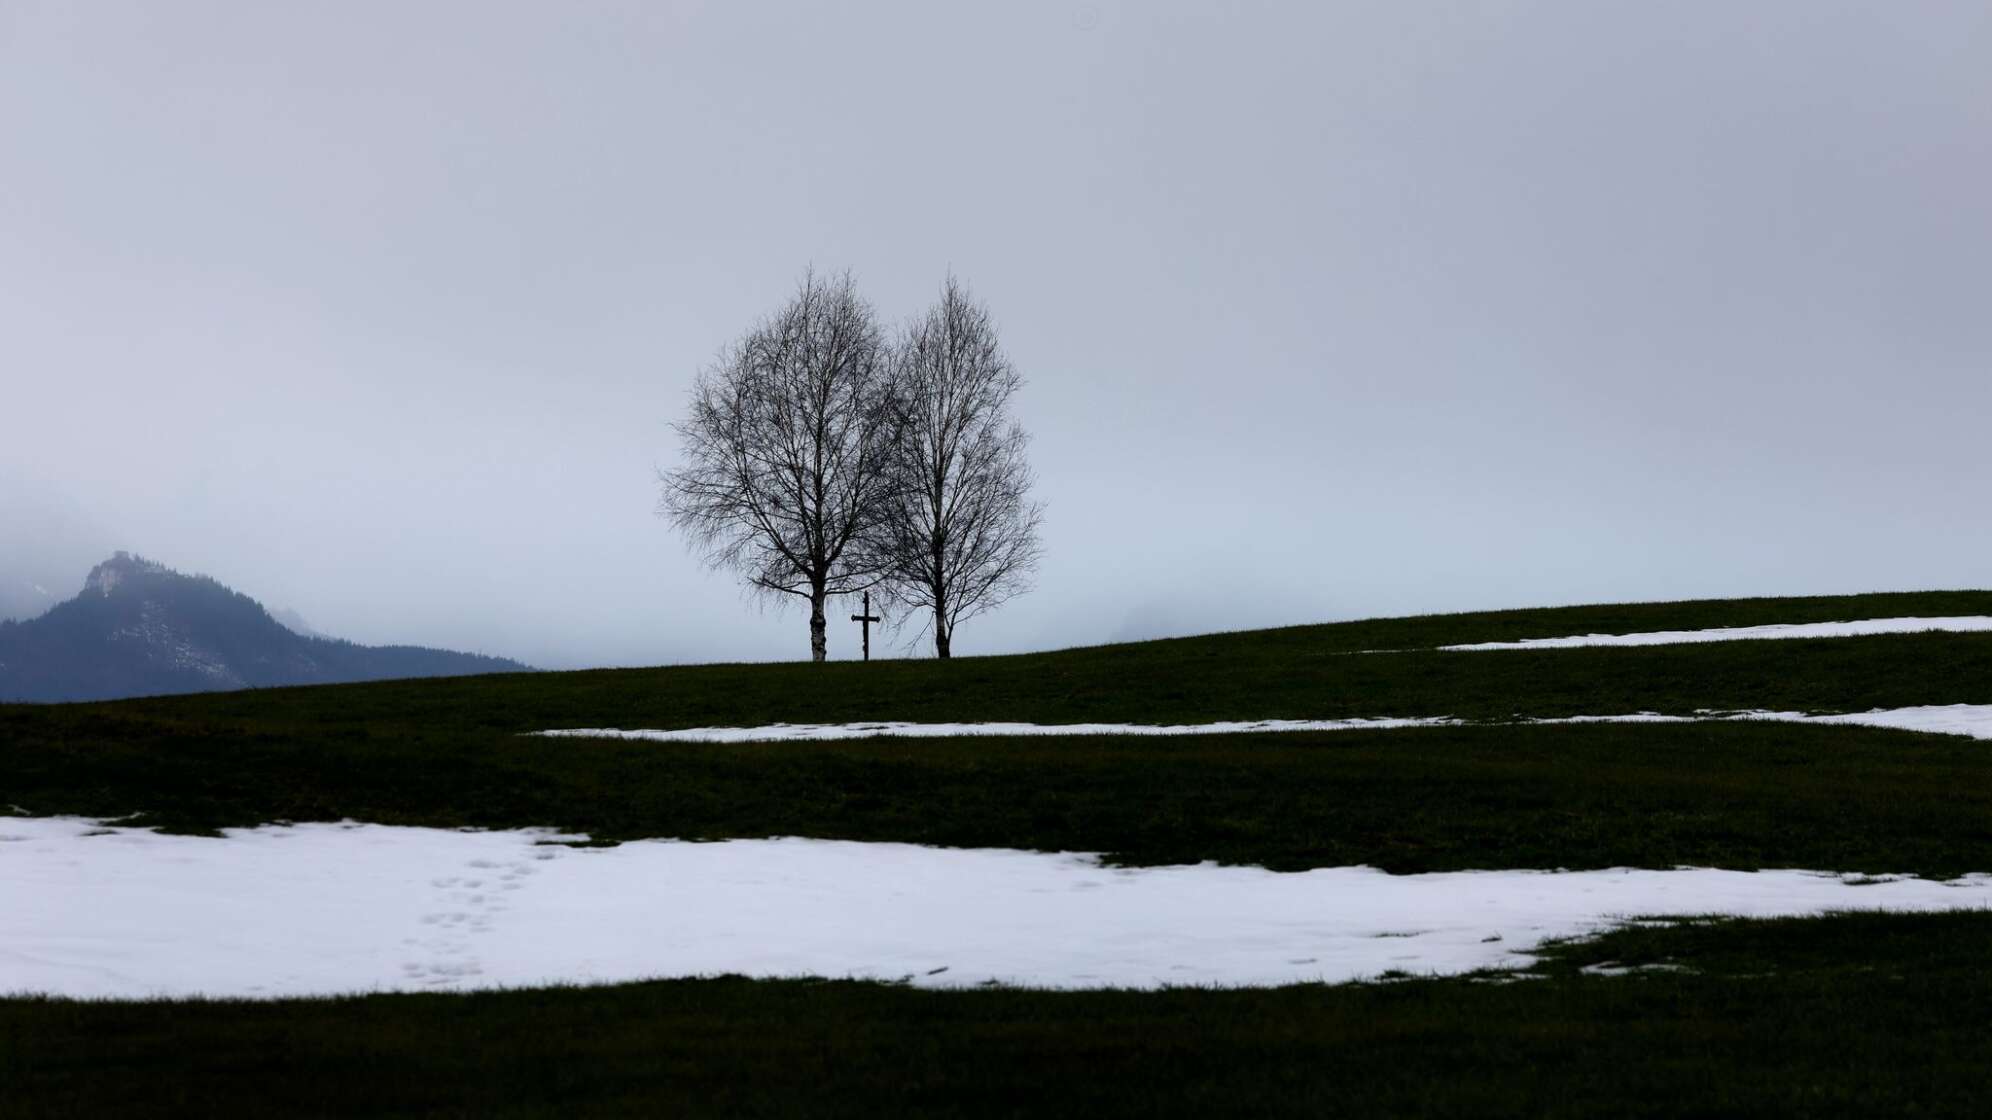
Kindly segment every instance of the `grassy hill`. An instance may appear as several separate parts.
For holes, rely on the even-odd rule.
[[[79,711],[92,717],[214,726],[269,724],[307,731],[372,725],[514,732],[569,726],[673,727],[871,719],[1143,722],[1439,714],[1476,718],[1634,710],[1691,712],[1701,708],[1782,707],[1824,711],[1964,700],[1958,689],[1987,694],[1991,646],[1972,635],[1912,635],[1616,649],[1533,650],[1480,654],[1441,653],[1436,646],[1577,634],[1919,616],[1992,615],[1992,591],[1955,591],[1816,598],[1763,599],[1575,607],[1386,619],[1232,633],[1011,656],[929,660],[700,666],[467,677],[149,699],[48,711],[51,721]]]
[[[997,658],[546,673],[267,690],[65,706],[0,706],[0,804],[34,814],[143,815],[140,822],[189,832],[278,820],[354,820],[447,826],[552,825],[606,839],[790,835],[1103,852],[1128,864],[1218,859],[1292,869],[1368,862],[1388,869],[1714,865],[1947,874],[1992,870],[1992,744],[1860,727],[1741,724],[1514,726],[1157,739],[977,739],[720,746],[537,738],[523,732],[572,726],[673,727],[878,719],[1138,722],[1449,715],[1468,720],[1756,708],[1832,711],[1992,701],[1992,634],[1924,634],[1625,648],[1444,653],[1437,645],[1575,634],[1905,616],[1992,615],[1992,592],[1965,592],[1563,608],[1344,623]],[[1,1003],[0,1115],[151,1109],[196,1114],[536,1115],[589,1113],[1014,1115],[1028,1113],[1564,1114],[1972,1112],[1990,1047],[1982,1027],[1992,915],[1954,915],[1636,928],[1554,954],[1526,984],[1460,979],[1246,992],[921,992],[880,985],[686,981],[599,989],[241,1004]],[[1689,971],[1598,976],[1579,966],[1608,960],[1683,964]]]
[[[1162,722],[1285,717],[1450,716],[1471,719],[1759,708],[1834,711],[1992,700],[1992,635],[1947,634],[1463,653],[1428,648],[1455,642],[1712,624],[1992,612],[1992,592],[1596,607],[1339,624],[1004,657],[860,664],[724,666],[495,676],[229,693],[78,706],[0,707],[0,801],[40,814],[144,815],[148,823],[191,832],[277,820],[354,820],[450,826],[554,825],[606,839],[790,835],[1105,852],[1128,863],[1228,860],[1289,868],[1369,862],[1395,871],[1477,867],[1774,864],[1935,873],[1992,865],[1992,775],[1984,748],[1969,741],[1859,728],[1737,725],[1489,727],[1136,741],[1108,738],[696,746],[532,738],[522,732],[570,726],[674,727],[871,719]]]

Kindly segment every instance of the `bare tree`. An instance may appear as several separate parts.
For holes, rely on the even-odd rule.
[[[662,475],[660,511],[684,532],[709,566],[738,571],[749,588],[774,596],[795,595],[809,600],[812,659],[823,661],[827,650],[825,604],[828,597],[870,588],[882,577],[883,555],[875,540],[893,479],[887,468],[892,414],[888,399],[889,348],[871,307],[857,294],[849,275],[822,278],[806,272],[789,304],[751,329],[697,378],[689,417],[675,428],[684,444],[685,465]]]
[[[1024,383],[1000,347],[992,317],[953,276],[949,276],[939,302],[905,331],[894,358],[893,477],[885,532],[887,594],[901,608],[927,617],[938,658],[949,658],[957,625],[1027,590],[1041,553],[1038,536],[1043,507],[1028,497],[1034,479],[1024,456],[1028,435],[1010,416],[1009,400]]]

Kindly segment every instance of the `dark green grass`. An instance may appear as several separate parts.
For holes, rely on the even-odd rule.
[[[674,727],[868,719],[1150,722],[1394,715],[1474,718],[1759,708],[1829,711],[1992,700],[1992,635],[1939,635],[1481,654],[1351,652],[1557,635],[1909,615],[1992,614],[1992,592],[1638,605],[1386,620],[935,664],[725,666],[432,680],[53,707],[0,706],[0,810],[116,816],[192,831],[286,819],[497,827],[551,825],[610,838],[793,835],[1104,852],[1130,864],[1215,859],[1287,868],[1364,863],[1399,871],[1479,867],[1786,866],[1941,875],[1992,868],[1992,751],[1985,743],[1858,728],[1735,724],[1514,727],[1181,739],[1051,739],[699,746],[521,738],[520,731],[572,726]],[[927,992],[865,984],[683,981],[600,989],[249,1004],[0,1001],[0,1115],[1515,1115],[1981,1115],[1992,1054],[1992,918],[1977,915],[1670,926],[1560,948],[1530,982],[1416,981],[1379,986],[1145,993]],[[1600,979],[1577,970],[1597,963],[1690,965],[1694,970]]]
[[[1992,914],[1966,914],[1687,924],[1628,930],[1557,950],[1528,981],[1439,980],[1266,990],[1130,992],[930,991],[848,982],[675,981],[597,989],[250,1003],[106,1003],[0,1000],[0,1115],[797,1116],[1467,1116],[1882,1115],[1983,1116],[1992,1066]],[[1672,962],[1689,970],[1588,977],[1584,964]]]
[[[1223,860],[1289,869],[1366,863],[1399,872],[1465,868],[1644,866],[1782,866],[1937,875],[1992,868],[1992,750],[1974,740],[1854,727],[1739,724],[1502,726],[1182,738],[875,740],[825,744],[692,745],[354,729],[305,741],[265,731],[128,741],[110,723],[92,737],[22,745],[0,755],[0,799],[38,815],[147,813],[144,823],[191,831],[277,820],[355,820],[452,827],[556,826],[604,838],[675,837],[707,839],[777,835],[1103,852],[1129,864]]]
[[[946,663],[724,666],[480,677],[221,694],[90,705],[0,706],[0,807],[107,817],[145,811],[149,824],[194,831],[277,820],[340,820],[479,827],[556,826],[606,838],[795,835],[1106,852],[1125,862],[1238,861],[1289,868],[1366,862],[1398,871],[1464,867],[1765,864],[1933,873],[1992,868],[1986,801],[1992,751],[1969,741],[1848,728],[1739,725],[1527,727],[1156,740],[917,741],[712,747],[524,738],[521,731],[570,726],[671,727],[865,719],[1160,722],[1239,718],[1449,715],[1472,719],[1751,708],[1839,710],[1992,700],[1992,635],[1937,634],[1529,652],[1347,654],[1402,629],[1436,640],[1712,623],[1983,611],[1992,595],[1974,593],[1597,608],[1348,624]]]
[[[1293,627],[1218,637],[1289,637],[1346,650],[1431,648],[1435,646],[1603,633],[1608,634],[1841,621],[1876,618],[1977,616],[1992,613],[1992,590],[1877,593],[1837,596],[1713,599],[1535,608],[1399,617]]]
[[[0,745],[36,734],[80,734],[115,725],[122,735],[142,737],[214,728],[316,737],[397,728],[463,735],[583,726],[674,727],[867,720],[1166,723],[1234,719],[1450,715],[1468,719],[1760,708],[1836,711],[1992,700],[1992,634],[1933,634],[1524,651],[1351,654],[1308,639],[1306,631],[1273,631],[1018,656],[935,661],[710,666],[509,675],[249,691],[82,705],[0,706]]]

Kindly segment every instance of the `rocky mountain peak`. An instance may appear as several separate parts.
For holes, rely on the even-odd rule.
[[[109,559],[95,566],[86,578],[84,592],[108,597],[134,577],[145,575],[169,574],[169,570],[162,565],[124,551],[118,551]]]

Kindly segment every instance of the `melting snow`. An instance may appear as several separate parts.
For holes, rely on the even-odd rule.
[[[1720,721],[1760,721],[1858,725],[1992,740],[1992,705],[1957,704],[1874,710],[1866,712],[1814,715],[1797,712],[1748,711],[1740,712],[1707,712],[1692,716],[1679,716],[1650,713],[1610,716],[1585,716],[1529,720],[1532,724],[1561,724],[1615,722],[1646,723],[1674,723]]]
[[[1942,734],[1960,735],[1978,739],[1992,739],[1992,705],[1972,705],[1959,704],[1925,706],[1888,710],[1878,709],[1868,712],[1813,716],[1782,715],[1775,718],[1798,719],[1812,722],[1854,724]]]
[[[775,724],[756,727],[712,727],[670,730],[587,728],[550,730],[536,733],[548,737],[606,738],[671,742],[732,743],[787,741],[834,741],[880,737],[903,738],[934,738],[964,736],[1096,736],[1102,735],[1171,736],[1375,729],[1456,725],[1459,721],[1444,717],[1410,719],[1366,718],[1331,720],[1263,720],[1171,725],[1089,723],[1073,724],[1043,724],[1016,722],[964,723],[923,723],[883,721],[830,724]]]
[[[1665,631],[1623,634],[1601,634],[1465,644],[1438,647],[1446,651],[1480,651],[1579,647],[1584,646],[1641,646],[1722,641],[1838,637],[1942,631],[1953,632],[1992,632],[1992,616],[1875,619],[1799,624],[1781,624],[1682,631]]]
[[[1393,876],[1358,866],[1288,874],[1212,864],[1131,870],[1103,868],[1093,856],[793,839],[708,842],[642,841],[600,850],[550,845],[547,831],[471,832],[365,825],[264,826],[212,838],[168,836],[77,819],[0,818],[0,990],[101,998],[176,995],[266,997],[376,990],[436,990],[720,974],[882,978],[947,988],[996,981],[1061,988],[1185,984],[1262,985],[1513,966],[1544,940],[1588,933],[1623,915],[1793,915],[1848,908],[1931,911],[1992,904],[1992,875],[1944,883],[1902,877],[1862,886],[1842,876],[1803,871],[1502,871]]]
[[[1446,717],[1322,720],[1272,720],[1219,722],[1187,725],[861,722],[838,724],[775,724],[756,727],[712,727],[668,730],[596,728],[559,729],[534,733],[543,736],[704,743],[740,743],[793,741],[832,741],[871,738],[927,738],[965,736],[1167,736],[1405,728],[1464,725],[1462,721]],[[1992,705],[1958,704],[1827,715],[1769,711],[1705,712],[1690,716],[1643,713],[1526,720],[1542,724],[1617,722],[1650,723],[1750,720],[1804,723],[1853,724],[1992,739]]]

